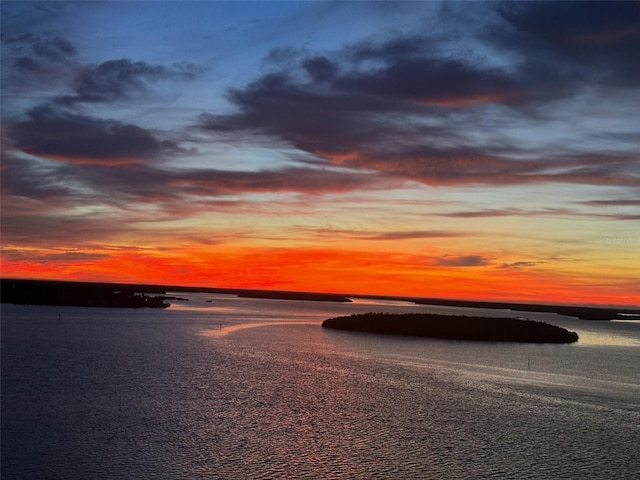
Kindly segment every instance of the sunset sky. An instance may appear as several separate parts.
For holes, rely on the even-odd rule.
[[[512,3],[474,2],[119,2],[2,2],[2,232],[2,277],[100,281],[564,303],[640,304],[640,2],[534,2]]]

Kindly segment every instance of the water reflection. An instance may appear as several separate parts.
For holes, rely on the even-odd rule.
[[[579,334],[579,339],[578,343],[584,345],[616,346],[627,347],[640,347],[640,339],[608,332],[602,332],[584,331]]]
[[[419,308],[421,306],[413,302],[394,300],[377,299],[355,298],[350,298],[352,305],[380,306],[390,306],[411,307],[415,307]]]
[[[200,331],[201,335],[211,337],[220,337],[228,335],[239,330],[261,327],[272,326],[308,325],[315,323],[309,322],[281,321],[274,321],[270,322],[256,322],[228,325],[220,323],[218,329],[204,329]]]

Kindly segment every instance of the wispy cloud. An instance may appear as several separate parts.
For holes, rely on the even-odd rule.
[[[519,269],[523,268],[534,267],[538,265],[547,263],[543,261],[515,261],[517,262],[504,263],[497,268],[504,269]]]
[[[465,233],[457,231],[431,230],[410,231],[369,231],[361,229],[341,229],[325,227],[321,228],[312,228],[304,227],[304,231],[314,234],[318,236],[336,238],[344,238],[356,240],[390,241],[409,240],[432,239],[459,237],[464,236]]]
[[[202,69],[194,64],[179,63],[168,67],[161,65],[154,65],[141,61],[133,61],[129,59],[119,59],[117,60],[109,60],[98,65],[87,65],[79,68],[73,80],[72,85],[75,95],[61,97],[56,100],[63,104],[74,104],[80,102],[110,102],[129,99],[133,97],[144,95],[151,90],[153,85],[164,80],[192,80]]]
[[[602,207],[631,207],[640,206],[640,199],[601,199],[599,200],[591,200],[579,202],[581,204],[589,206]]]
[[[436,260],[435,259],[434,265],[448,267],[472,267],[485,266],[491,263],[490,259],[480,255],[474,255],[452,256],[447,255]]]

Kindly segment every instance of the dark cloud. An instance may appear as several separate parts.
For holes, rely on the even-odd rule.
[[[39,106],[28,113],[29,119],[23,122],[16,122],[8,127],[9,140],[13,147],[30,154],[73,163],[95,163],[116,164],[138,162],[155,157],[161,153],[162,145],[150,131],[134,125],[105,120],[98,120],[56,109],[49,106]]]
[[[330,82],[335,79],[338,72],[338,65],[325,56],[318,56],[303,60],[302,65],[310,76],[313,82],[317,83]]]
[[[68,60],[75,56],[77,52],[76,48],[71,41],[59,36],[51,37],[33,34],[30,31],[22,34],[14,36],[2,36],[2,43],[10,46],[9,52],[16,54],[30,54],[48,61],[55,61],[55,62]]]
[[[393,57],[386,58],[384,66],[365,71],[351,71],[333,82],[335,88],[349,92],[408,100],[436,106],[457,107],[485,103],[509,103],[521,101],[527,95],[526,86],[520,84],[498,69],[478,66],[458,59],[424,56],[408,59]]]
[[[401,37],[377,44],[359,44],[347,47],[331,55],[313,55],[302,51],[288,50],[282,64],[243,88],[232,88],[228,94],[229,100],[238,107],[238,113],[229,115],[206,114],[202,117],[204,128],[220,131],[239,130],[258,131],[277,138],[302,150],[321,155],[359,151],[369,154],[380,150],[393,153],[429,143],[431,139],[441,142],[457,140],[458,132],[443,127],[447,108],[495,102],[515,102],[523,95],[524,89],[498,69],[472,65],[463,60],[436,57],[421,48],[431,40],[420,37]],[[284,57],[271,52],[269,62],[278,64],[274,59]],[[373,67],[366,62],[375,59]]]
[[[76,54],[76,49],[72,43],[65,39],[60,37],[56,37],[52,39],[42,40],[38,40],[32,43],[32,50],[35,55],[46,58],[53,61],[59,61],[66,60],[72,57]]]
[[[559,3],[554,1],[523,2],[502,2],[496,4],[496,9],[503,17],[520,30],[544,39],[549,43],[567,48],[580,47],[586,45],[610,45],[621,46],[631,39],[636,39],[640,33],[640,6],[632,1],[586,1],[568,1]]]
[[[26,72],[42,72],[48,69],[54,69],[62,65],[69,67],[73,64],[77,51],[72,42],[59,36],[51,37],[29,33],[25,33],[20,35],[12,37],[2,36],[3,50],[3,57],[9,58],[13,59],[14,66]],[[37,64],[38,68],[34,68]]]
[[[19,70],[29,73],[38,73],[43,71],[43,67],[38,63],[29,57],[18,57],[14,62],[14,67]]]
[[[438,266],[457,267],[471,267],[484,266],[490,264],[490,261],[484,257],[479,255],[466,255],[464,256],[445,256],[440,258],[436,260],[434,264]]]
[[[229,89],[228,98],[237,108],[237,113],[223,115],[202,114],[201,121],[203,128],[219,132],[248,132],[257,133],[312,154],[330,164],[368,170],[373,169],[393,177],[417,181],[431,185],[488,184],[501,185],[552,182],[631,186],[638,185],[637,156],[604,152],[600,155],[583,155],[527,151],[523,148],[498,142],[488,147],[469,137],[460,116],[463,111],[470,121],[484,122],[483,109],[498,106],[516,111],[528,105],[538,105],[541,101],[575,94],[575,78],[556,79],[553,75],[565,75],[545,64],[536,72],[531,62],[509,67],[496,67],[480,61],[473,62],[439,54],[435,46],[439,40],[418,36],[399,36],[347,46],[340,51],[318,55],[299,50],[283,49],[268,56],[271,70],[244,87]]]
[[[37,35],[30,33],[25,33],[20,35],[8,36],[2,35],[2,62],[3,80],[2,87],[5,95],[14,96],[23,96],[25,87],[36,85],[49,88],[61,84],[73,75],[77,66],[76,56],[77,50],[71,41],[59,36],[48,36],[42,32]]]
[[[27,32],[16,36],[7,36],[3,34],[0,34],[0,39],[3,43],[10,44],[31,44],[35,37],[31,32]]]
[[[134,61],[126,58],[109,60],[98,64],[82,64],[77,61],[77,49],[71,41],[60,36],[50,37],[40,34],[25,33],[17,36],[3,38],[3,67],[13,66],[16,84],[27,82],[63,83],[66,90],[72,90],[74,94],[50,99],[69,106],[79,102],[103,103],[142,97],[152,91],[154,86],[165,81],[191,80],[202,73],[202,68],[192,63],[178,62],[170,66],[150,64],[143,61]]]
[[[163,80],[187,80],[192,79],[199,73],[199,67],[193,64],[176,64],[170,67],[159,65],[154,65],[139,61],[135,62],[129,59],[108,60],[98,65],[90,65],[82,67],[78,72],[73,80],[73,85],[76,95],[62,97],[59,101],[69,104],[80,102],[110,102],[130,98],[134,96],[143,94],[149,90],[150,85]]]
[[[640,3],[624,1],[577,1],[545,2],[503,2],[495,4],[495,10],[512,28],[495,29],[488,38],[505,49],[520,53],[525,64],[530,71],[539,70],[532,65],[549,65],[569,75],[578,76],[574,80],[583,81],[587,78],[605,84],[611,83],[636,87],[640,71],[640,63],[637,59],[637,53],[640,49]]]

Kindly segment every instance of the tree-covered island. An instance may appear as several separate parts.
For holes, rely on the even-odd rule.
[[[444,339],[507,342],[538,343],[573,343],[578,341],[577,333],[569,331],[563,328],[542,322],[516,318],[455,316],[420,313],[395,314],[391,313],[366,313],[356,315],[336,317],[325,320],[322,324],[323,328],[380,334],[425,337]]]

